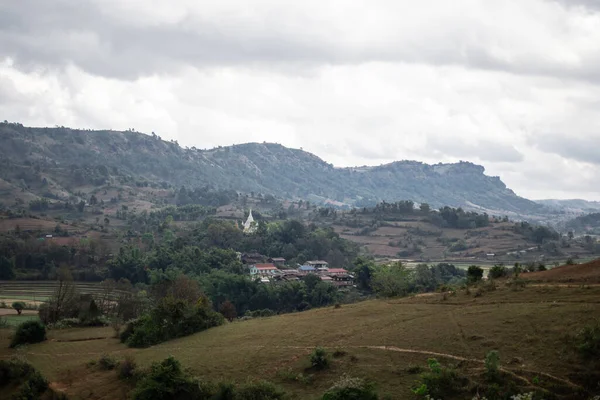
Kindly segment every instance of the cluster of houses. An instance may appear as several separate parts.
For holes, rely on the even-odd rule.
[[[340,287],[350,287],[354,285],[354,276],[346,270],[342,268],[329,268],[328,263],[322,260],[308,261],[304,265],[300,265],[296,268],[285,268],[285,259],[281,258],[269,258],[267,263],[259,263],[249,264],[249,272],[251,276],[261,280],[261,282],[267,283],[276,282],[296,281],[309,274],[314,274],[319,277],[322,281],[330,283],[335,286]]]

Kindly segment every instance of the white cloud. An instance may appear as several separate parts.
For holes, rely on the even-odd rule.
[[[593,184],[600,171],[600,163],[591,149],[600,141],[600,118],[596,112],[600,99],[600,14],[589,6],[538,0],[492,2],[480,0],[434,1],[281,2],[264,0],[248,3],[232,0],[216,2],[181,1],[168,3],[157,1],[59,1],[51,7],[38,0],[28,0],[38,8],[19,1],[6,6],[5,18],[0,17],[0,92],[1,118],[38,126],[63,125],[82,128],[134,129],[178,140],[180,144],[202,148],[252,141],[270,141],[311,151],[337,166],[370,165],[402,159],[415,159],[431,163],[467,160],[483,164],[489,174],[500,176],[516,193],[535,198],[577,196],[600,200],[600,190]]]

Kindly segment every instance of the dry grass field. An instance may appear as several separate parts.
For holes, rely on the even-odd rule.
[[[142,367],[172,354],[197,375],[213,381],[243,382],[249,379],[266,379],[283,387],[296,399],[316,399],[342,374],[366,378],[375,382],[381,395],[387,393],[394,399],[415,399],[411,390],[419,376],[409,373],[413,365],[425,365],[427,358],[435,357],[443,364],[454,363],[462,374],[477,379],[482,373],[484,356],[491,350],[499,350],[502,368],[515,376],[524,387],[549,389],[567,398],[577,399],[578,374],[582,371],[579,358],[565,339],[600,315],[600,287],[531,286],[518,290],[502,287],[479,296],[461,291],[453,295],[436,294],[389,300],[376,300],[298,313],[231,323],[192,336],[171,341],[146,349],[129,349],[113,338],[111,328],[91,328],[50,331],[48,341],[15,351],[8,349],[10,330],[0,330],[0,357],[10,357],[18,352],[37,367],[53,382],[53,386],[68,393],[72,399],[125,399],[129,387],[116,379],[115,371],[101,372],[85,364],[107,353],[119,358],[131,353]],[[309,354],[316,346],[323,346],[329,351],[342,350],[347,354],[334,359],[330,369],[316,373],[307,371]],[[290,380],[288,376],[301,373],[314,375],[309,384]]]

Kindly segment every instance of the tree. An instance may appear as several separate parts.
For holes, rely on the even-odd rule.
[[[483,269],[480,267],[473,265],[468,268],[467,273],[467,279],[469,283],[475,283],[482,280],[483,276]]]
[[[77,306],[77,290],[73,280],[72,276],[68,267],[64,266],[57,271],[57,285],[55,290],[46,307],[40,309],[39,314],[43,322],[55,322],[63,318],[76,312]]]
[[[235,306],[228,300],[227,300],[221,304],[219,308],[219,312],[230,322],[231,322],[235,319],[237,315]]]
[[[89,200],[90,205],[96,205],[98,202],[97,198],[93,193],[91,197],[90,198],[90,202]]]
[[[14,268],[14,261],[11,259],[7,258],[4,256],[0,256],[0,280],[9,280],[14,279],[15,275]]]
[[[16,310],[19,316],[20,314],[21,316],[22,311],[25,307],[26,306],[25,303],[18,301],[12,303],[12,308]]]
[[[77,209],[79,212],[83,212],[85,207],[85,201],[81,200],[77,205]]]
[[[367,291],[371,291],[371,285],[372,273],[376,266],[374,262],[361,257],[358,257],[354,263],[355,267],[353,271],[355,275],[356,282],[359,289]]]
[[[411,272],[400,262],[379,266],[374,272],[372,280],[372,286],[376,293],[383,296],[387,297],[404,296],[409,292]]]

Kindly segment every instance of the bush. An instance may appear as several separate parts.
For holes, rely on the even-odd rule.
[[[251,383],[247,384],[239,388],[234,398],[237,400],[276,400],[285,398],[285,392],[279,389],[270,383],[262,381],[263,382]]]
[[[466,384],[466,378],[460,377],[456,370],[451,367],[444,367],[434,358],[428,360],[428,366],[429,370],[421,375],[421,383],[413,392],[420,395],[429,395],[434,398],[447,397],[460,393]]]
[[[485,358],[485,365],[486,373],[488,380],[494,380],[498,377],[499,363],[499,353],[494,350],[489,352],[488,352]]]
[[[577,334],[576,338],[577,348],[580,353],[584,358],[589,359],[596,359],[600,358],[600,321],[596,321],[595,323],[586,326]]]
[[[170,356],[161,362],[153,363],[145,376],[137,384],[132,396],[132,400],[160,400],[183,399],[207,399],[213,396],[215,388],[211,385],[204,385],[199,382],[183,371],[179,362],[174,357]]]
[[[492,279],[496,279],[504,277],[508,275],[508,269],[503,265],[495,265],[489,270],[488,275],[488,277]]]
[[[310,356],[310,360],[312,367],[317,370],[321,370],[326,369],[329,365],[329,361],[327,353],[323,347],[317,347]]]
[[[10,347],[13,348],[19,345],[26,344],[31,344],[41,342],[46,340],[46,329],[44,325],[39,321],[31,320],[33,321],[27,321],[19,325],[13,337],[11,342]]]
[[[376,400],[379,398],[375,390],[374,385],[370,384],[359,378],[352,378],[346,375],[344,375],[323,395],[322,400]]]
[[[119,363],[117,374],[120,379],[128,379],[133,377],[137,366],[135,361],[131,355],[127,355],[124,360]]]
[[[112,370],[116,368],[118,364],[118,363],[115,358],[112,357],[106,354],[105,354],[100,357],[100,358],[98,362],[99,367],[103,370]]]
[[[483,276],[483,269],[480,267],[473,265],[469,267],[467,271],[467,281],[470,283],[475,283],[481,280]]]
[[[14,386],[21,385],[20,389],[12,396],[16,399],[38,399],[48,388],[48,384],[45,378],[28,363],[18,359],[12,359],[10,360],[0,360],[0,387],[9,385]]]
[[[77,318],[64,318],[48,326],[52,329],[66,329],[81,326],[81,321]]]

